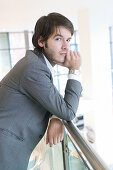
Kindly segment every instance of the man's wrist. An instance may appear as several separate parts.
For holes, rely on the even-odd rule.
[[[68,79],[71,79],[76,80],[80,82],[81,82],[80,70],[74,70],[70,69],[68,75]]]
[[[80,75],[80,70],[69,69],[69,74]]]

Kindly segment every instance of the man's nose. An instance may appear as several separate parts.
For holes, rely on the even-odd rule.
[[[69,43],[67,41],[63,41],[62,45],[62,49],[68,49],[69,47]]]

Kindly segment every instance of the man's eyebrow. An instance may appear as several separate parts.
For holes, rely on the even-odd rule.
[[[56,34],[54,37],[54,38],[58,36],[63,37],[61,34]],[[67,38],[70,39],[72,39],[72,37]]]
[[[56,34],[54,37],[54,38],[58,36],[63,37],[61,34]]]

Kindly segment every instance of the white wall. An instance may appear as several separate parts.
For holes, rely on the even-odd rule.
[[[110,69],[111,65],[110,60],[111,60],[110,55],[109,32],[109,31],[108,27],[113,24],[112,21],[113,21],[113,17],[112,10],[109,6],[105,11],[104,7],[102,10],[99,6],[98,8],[93,8],[89,9],[87,8],[79,9],[78,12],[78,27],[80,38],[80,48],[83,58],[82,74],[83,92],[83,103],[81,104],[81,108],[83,105],[83,112],[85,112],[85,124],[90,126],[93,127],[96,133],[96,146],[97,150],[106,162],[110,164],[113,163],[113,156],[112,158],[113,149],[112,145],[113,141],[113,135],[112,131],[113,127],[113,123],[112,100],[111,71]]]
[[[15,30],[16,29],[33,29],[35,24],[35,23],[39,17],[53,11],[59,12],[65,15],[75,21],[76,13],[76,9],[81,8],[90,7],[92,8],[96,6],[105,6],[103,5],[107,3],[108,6],[108,2],[112,3],[112,0],[105,0],[104,2],[101,0],[94,0],[96,1],[88,0],[84,0],[86,1],[80,0],[72,0],[66,1],[60,0],[54,1],[56,0],[10,0],[10,3],[9,0],[0,0],[0,30],[9,29]]]
[[[91,49],[92,65],[93,75],[92,73],[93,81],[93,92],[94,106],[95,124],[96,134],[98,146],[97,146],[99,151],[103,157],[108,163],[113,162],[113,156],[112,158],[113,150],[113,145],[112,147],[113,141],[113,135],[112,131],[113,127],[113,113],[112,99],[111,78],[111,74],[110,69],[111,65],[110,60],[111,60],[110,55],[109,33],[108,27],[112,25],[113,25],[113,17],[112,6],[109,6],[109,4],[106,4],[106,7],[102,9],[103,8],[96,8],[91,10],[90,13],[90,17],[91,25],[90,23],[91,33]]]
[[[62,13],[68,17],[76,18],[75,17],[75,8],[72,4],[71,6],[69,1],[65,1],[65,4],[63,1],[57,0],[59,1],[47,0],[28,0],[30,1],[24,0],[10,0],[10,4],[8,0],[0,0],[0,21],[2,21],[0,24],[0,30],[5,29],[33,29],[35,24],[35,23],[40,16],[48,14],[50,12],[58,12]]]

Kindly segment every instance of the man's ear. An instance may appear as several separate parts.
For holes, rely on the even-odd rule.
[[[43,37],[41,35],[40,38],[38,40],[38,44],[40,47],[44,47],[45,45],[45,41],[43,41]]]

